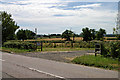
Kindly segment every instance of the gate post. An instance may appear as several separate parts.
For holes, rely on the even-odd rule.
[[[43,42],[41,40],[41,52],[43,49],[42,50],[43,47]]]

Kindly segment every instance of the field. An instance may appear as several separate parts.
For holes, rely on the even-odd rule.
[[[55,41],[60,40],[64,40],[66,39],[58,38],[41,38],[43,39],[38,38],[37,40],[24,40],[27,41],[44,41],[42,40],[49,41]],[[75,39],[73,40],[78,41],[83,40],[83,38],[81,37],[75,37]],[[74,39],[72,38],[71,38],[72,40]]]
[[[60,40],[64,40],[66,39],[58,38],[39,38],[36,40],[35,39],[29,40],[24,40],[26,41],[55,41]],[[115,39],[117,38],[115,37],[104,37],[104,41],[119,41]],[[79,41],[83,40],[83,37],[75,37],[74,39],[75,41]],[[72,40],[73,40],[72,36],[71,39]]]

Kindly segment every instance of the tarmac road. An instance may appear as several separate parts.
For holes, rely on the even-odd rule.
[[[80,80],[80,79],[84,80],[86,79],[90,80],[90,78],[92,78],[91,80],[100,78],[105,78],[103,79],[106,80],[108,79],[106,78],[110,78],[108,80],[114,80],[112,79],[117,80],[118,76],[118,72],[116,71],[106,70],[93,67],[89,67],[80,65],[72,64],[68,63],[60,62],[49,60],[38,58],[30,57],[19,55],[11,54],[4,52],[2,55],[2,66],[3,78],[17,78],[15,79],[24,78],[42,78],[40,79],[44,78],[48,79],[48,78],[52,79],[56,78],[57,79],[65,79],[69,78],[70,79],[75,78]],[[102,79],[100,79],[102,80],[104,80]]]

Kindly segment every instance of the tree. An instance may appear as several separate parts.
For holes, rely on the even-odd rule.
[[[91,41],[92,39],[92,35],[91,30],[88,29],[90,28],[85,27],[87,28],[83,28],[82,30],[83,32],[82,33],[83,37],[83,41]]]
[[[67,30],[62,33],[62,38],[65,38],[67,42],[68,41],[71,41],[70,37],[72,37],[74,33],[74,32],[71,31],[71,30]]]
[[[106,33],[106,31],[105,30],[100,28],[98,32],[97,30],[96,39],[99,40],[103,40],[104,36]]]
[[[15,22],[12,18],[11,19],[12,15],[7,13],[8,12],[1,12],[2,20],[2,43],[3,43],[8,40],[14,39],[15,33],[15,31],[20,27],[16,24],[18,23],[15,23]]]
[[[36,34],[33,32],[27,29],[28,30],[24,30],[23,29],[19,30],[16,34],[18,40],[20,40],[33,39],[34,38]]]
[[[18,40],[23,40],[23,42],[26,38],[27,40],[27,37],[25,32],[26,31],[22,29],[18,31],[16,35]]]
[[[113,28],[113,34],[116,34],[116,28]]]
[[[27,29],[28,30],[25,30],[26,35],[27,39],[34,39],[36,34],[33,32]]]
[[[93,41],[96,37],[95,35],[96,33],[95,29],[90,29],[91,31],[91,35]]]

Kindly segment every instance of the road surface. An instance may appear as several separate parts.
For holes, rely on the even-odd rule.
[[[15,79],[24,78],[45,78],[49,79],[48,78],[52,79],[55,78],[59,79],[63,79],[63,80],[68,78],[70,79],[74,78],[78,78],[84,80],[83,78],[87,79],[88,78],[105,78],[107,80],[106,78],[108,78],[112,78],[108,80],[110,80],[114,80],[112,79],[116,80],[117,77],[118,79],[118,72],[116,71],[106,70],[93,67],[89,67],[75,64],[66,63],[60,62],[49,60],[38,58],[29,57],[25,56],[12,54],[7,53],[3,52],[5,53],[2,53],[2,59],[0,59],[2,62],[2,68],[3,78],[17,78]]]

